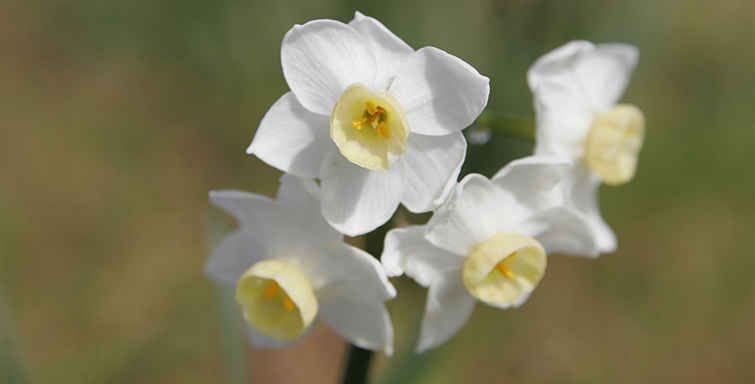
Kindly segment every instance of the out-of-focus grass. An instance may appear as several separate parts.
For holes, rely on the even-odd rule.
[[[220,382],[224,371],[212,284],[201,274],[206,255],[203,239],[209,189],[237,188],[273,195],[279,173],[244,152],[262,115],[287,88],[279,66],[279,45],[291,25],[319,17],[349,21],[355,8],[377,17],[415,48],[432,44],[463,58],[491,78],[490,109],[531,116],[531,99],[524,76],[529,64],[542,54],[573,38],[633,43],[642,48],[642,61],[623,101],[636,104],[647,114],[648,134],[636,180],[623,187],[602,189],[603,214],[619,235],[620,252],[594,261],[554,256],[542,285],[523,308],[506,312],[480,306],[465,330],[443,347],[410,361],[402,351],[377,363],[383,383],[411,376],[413,382],[632,383],[755,382],[751,358],[755,353],[755,284],[751,278],[755,208],[752,204],[755,124],[755,43],[754,4],[744,1],[502,1],[394,0],[365,4],[321,0],[293,2],[176,0],[123,2],[84,0],[69,2],[11,0],[0,3],[0,278],[11,307],[27,374],[34,383],[129,382]],[[321,324],[305,342],[285,351],[250,351],[253,378],[263,382],[334,381],[346,346]],[[414,334],[424,291],[405,280],[394,308],[399,347]],[[509,160],[528,154],[530,144],[497,139],[485,146],[501,153],[494,157],[470,154],[468,169],[491,174]]]

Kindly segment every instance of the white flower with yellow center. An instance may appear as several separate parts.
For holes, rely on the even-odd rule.
[[[384,350],[387,355],[392,354],[393,328],[384,302],[395,297],[396,293],[379,262],[366,252],[343,243],[343,236],[328,225],[320,213],[318,186],[311,180],[304,180],[292,175],[283,175],[276,200],[259,195],[238,191],[214,191],[209,194],[212,204],[231,214],[240,223],[240,228],[223,240],[210,257],[205,268],[205,273],[219,283],[235,287],[237,301],[241,308],[250,340],[254,346],[276,348],[295,343],[312,326],[318,315],[337,333],[354,345],[371,350]]]
[[[460,182],[447,202],[434,215],[426,225],[391,230],[386,236],[385,249],[381,258],[389,276],[397,276],[405,273],[419,284],[429,289],[419,342],[416,349],[418,353],[442,344],[458,332],[469,319],[477,302],[504,309],[519,306],[527,300],[543,276],[546,268],[546,253],[595,254],[598,250],[588,224],[580,213],[569,205],[563,183],[565,174],[570,166],[570,160],[556,157],[536,156],[514,161],[504,168],[491,180],[476,174],[469,175]]]
[[[268,111],[247,151],[280,170],[301,176],[320,179],[322,190],[322,212],[327,221],[342,233],[353,236],[369,232],[387,221],[401,202],[412,212],[427,212],[441,204],[456,181],[466,153],[466,141],[460,131],[472,123],[485,107],[489,92],[489,80],[464,61],[435,47],[425,47],[415,51],[377,20],[358,13],[348,25],[334,20],[315,20],[292,28],[283,39],[281,54],[283,73],[291,91],[283,95]]]
[[[635,173],[638,154],[644,141],[645,127],[644,115],[637,107],[627,104],[617,104],[629,82],[639,58],[639,50],[634,46],[623,44],[604,44],[596,45],[587,41],[573,41],[548,53],[536,61],[528,71],[528,82],[533,93],[537,120],[537,139],[535,155],[562,155],[573,159],[576,165],[571,175],[573,181],[572,196],[573,202],[588,218],[598,241],[601,252],[613,252],[616,248],[616,236],[601,216],[597,194],[601,182],[611,185],[620,185],[632,179]]]

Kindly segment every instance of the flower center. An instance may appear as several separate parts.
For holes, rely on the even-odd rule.
[[[470,254],[463,268],[463,281],[470,294],[482,301],[490,305],[502,308],[517,306],[524,302],[537,285],[544,274],[547,262],[545,252],[541,245],[534,239],[519,234],[502,232],[494,236],[474,249]]]
[[[309,327],[316,316],[318,309],[318,303],[307,277],[294,265],[275,260],[265,260],[255,264],[242,275],[237,284],[236,291],[236,300],[241,307],[244,318],[251,325],[262,333],[277,341],[295,340]]]
[[[353,121],[352,124],[355,129],[360,130],[365,126],[365,124],[370,126],[377,131],[380,136],[384,139],[390,139],[390,134],[387,129],[387,124],[385,120],[386,111],[383,107],[376,105],[373,101],[369,100],[366,103],[366,116],[361,117]]]
[[[387,170],[406,150],[407,137],[410,131],[405,114],[401,106],[393,96],[387,93],[377,92],[370,89],[362,83],[356,83],[349,86],[344,92],[334,107],[330,120],[330,133],[332,139],[338,147],[342,155],[351,162],[364,168],[375,170]]]
[[[605,113],[597,116],[594,121],[587,140],[585,160],[588,166],[594,171],[599,174],[605,183],[611,185],[618,185],[623,184],[631,180],[635,174],[638,154],[642,147],[644,141],[645,127],[645,120],[642,111],[633,105],[619,104]]]

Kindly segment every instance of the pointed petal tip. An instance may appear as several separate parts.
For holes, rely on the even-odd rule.
[[[389,281],[386,286],[386,289],[388,294],[390,298],[389,300],[390,300],[394,299],[397,295],[397,291],[393,285]]]

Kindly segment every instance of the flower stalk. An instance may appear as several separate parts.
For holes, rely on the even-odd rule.
[[[534,119],[530,117],[518,116],[495,111],[491,111],[486,109],[481,114],[475,121],[473,126],[480,128],[485,128],[490,129],[491,133],[507,137],[531,142],[535,142],[535,129],[536,125]]]
[[[343,384],[362,384],[367,382],[367,377],[371,360],[375,352],[351,345],[349,350],[348,359],[344,368],[343,379]],[[363,237],[364,241],[363,247],[366,252],[377,258],[383,252],[384,240],[386,233],[394,227],[393,220],[389,220],[387,223],[373,231]]]

